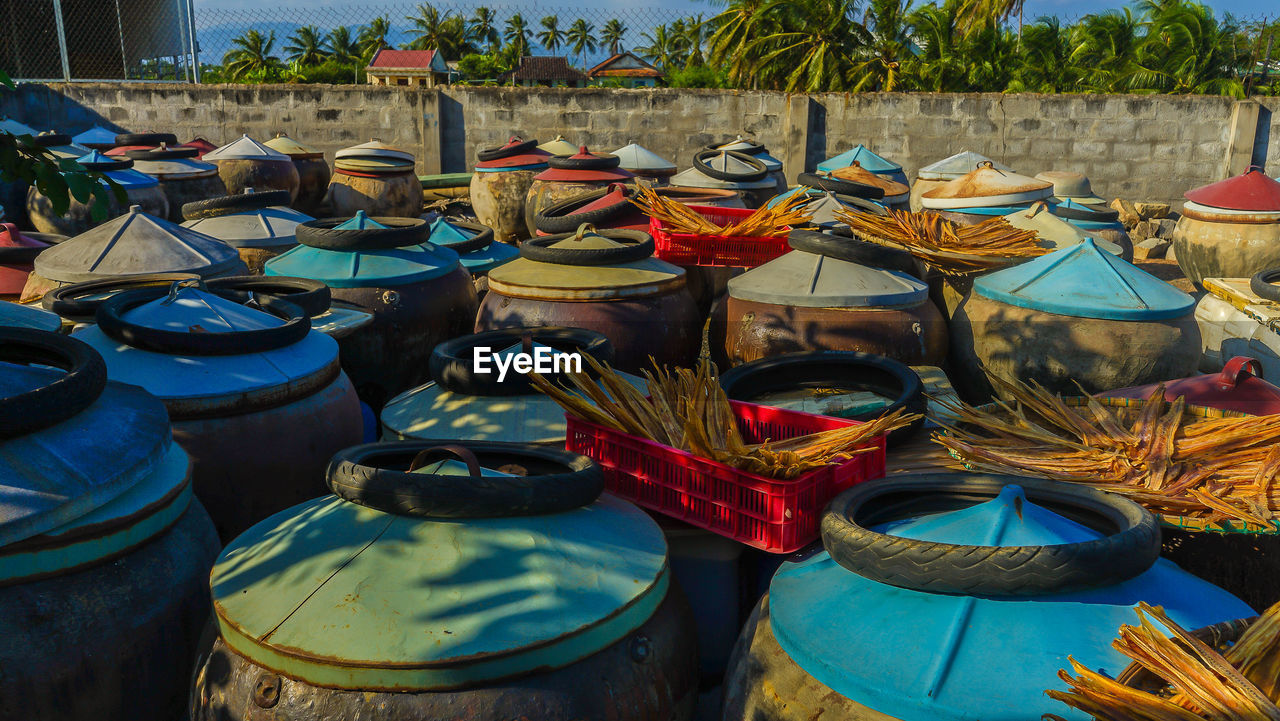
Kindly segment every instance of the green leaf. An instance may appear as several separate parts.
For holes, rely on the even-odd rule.
[[[64,175],[65,180],[70,190],[72,196],[81,203],[87,203],[92,196],[95,184],[86,173],[69,173]]]
[[[0,70],[0,84],[10,89],[14,89],[15,85],[7,74],[2,70]]]
[[[112,205],[108,187],[102,183],[95,183],[92,190],[94,200],[90,206],[90,215],[94,223],[101,223],[107,220],[108,214]]]
[[[36,168],[36,184],[39,192],[48,198],[52,204],[54,214],[61,216],[67,212],[70,202],[67,184],[63,176],[59,173],[54,165],[46,163],[41,163]]]

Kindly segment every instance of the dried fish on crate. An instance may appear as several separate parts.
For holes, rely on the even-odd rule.
[[[1005,265],[1014,259],[1035,257],[1048,253],[1049,249],[1040,245],[1035,231],[1016,228],[1000,216],[974,225],[961,225],[929,211],[914,212],[889,209],[885,215],[875,215],[852,209],[843,209],[837,213],[837,219],[849,226],[857,237],[868,242],[900,246],[932,268],[945,274],[960,275]]]
[[[808,223],[812,218],[812,213],[803,208],[811,199],[802,193],[783,200],[771,208],[759,208],[743,220],[721,226],[714,223],[687,205],[658,194],[646,185],[640,183],[637,197],[629,200],[649,217],[659,219],[671,232],[720,237],[768,237],[783,234],[789,227]]]

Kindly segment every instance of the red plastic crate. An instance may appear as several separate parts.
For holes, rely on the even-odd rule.
[[[818,468],[793,480],[777,480],[746,472],[680,450],[601,426],[567,414],[567,449],[594,458],[603,469],[607,488],[614,494],[664,514],[768,552],[786,553],[798,550],[818,538],[821,513],[831,498],[853,485],[885,475],[885,436],[874,439],[875,450],[857,455],[844,463]],[[729,401],[747,443],[780,440],[855,424],[859,422],[745,403]]]
[[[655,253],[658,258],[674,264],[683,265],[756,267],[789,252],[787,233],[789,228],[775,236],[753,237],[728,237],[710,236],[688,233],[671,232],[663,222],[656,218],[650,218],[650,231],[655,241]],[[691,205],[690,208],[715,224],[721,226],[740,221],[751,215],[754,210]]]

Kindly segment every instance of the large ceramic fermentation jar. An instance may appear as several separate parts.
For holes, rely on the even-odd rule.
[[[635,231],[600,231],[548,236],[527,242],[521,249],[522,257],[490,272],[489,289],[474,323],[476,332],[513,327],[563,326],[584,328],[604,334],[614,345],[617,367],[630,371],[651,368],[649,357],[664,365],[685,365],[691,362],[700,345],[701,325],[699,310],[687,289],[685,270],[652,257],[653,240],[646,234]]]
[[[485,363],[506,362],[517,353],[545,354],[575,352],[609,363],[613,360],[613,346],[602,334],[582,328],[516,328],[484,332],[447,341],[434,348],[430,364],[433,381],[400,394],[388,402],[380,415],[385,438],[422,439],[491,440],[564,446],[567,429],[564,409],[551,398],[535,389],[525,376],[510,369],[501,381],[496,374],[478,375],[473,365],[480,348],[486,349],[479,357],[496,359]],[[620,374],[647,394],[643,379],[624,373]],[[547,374],[554,383],[563,381],[562,373]]]
[[[234,248],[214,238],[148,214],[135,205],[124,215],[57,245],[38,256],[23,292],[23,301],[37,299],[56,286],[110,277],[173,272],[193,273],[205,278],[244,274],[247,269]]]
[[[428,225],[421,219],[370,218],[360,213],[348,221],[323,220],[302,224],[296,230],[300,246],[266,262],[264,274],[311,278],[329,285],[334,299],[352,304],[374,315],[373,321],[340,340],[341,364],[354,383],[363,401],[378,410],[390,396],[429,380],[427,364],[432,348],[444,340],[470,333],[479,301],[470,274],[460,265],[458,253],[428,242]]]
[[[1177,261],[1184,274],[1198,286],[1206,277],[1248,278],[1261,271],[1280,265],[1280,183],[1266,175],[1258,167],[1251,167],[1246,173],[1187,192],[1183,208],[1172,238]]]
[[[5,721],[71,721],[100,718],[170,721],[183,715],[192,665],[210,608],[204,585],[220,546],[206,512],[192,496],[186,453],[172,441],[164,405],[137,387],[109,381],[99,354],[81,342],[52,333],[0,327],[0,523],[0,714]]]
[[[0,301],[14,301],[18,300],[33,268],[33,262],[38,255],[50,246],[50,244],[22,233],[14,224],[0,223]]]
[[[422,441],[360,445],[336,456],[327,476],[335,495],[319,497],[267,519],[227,545],[209,578],[220,637],[194,677],[193,720],[322,721],[375,714],[385,721],[462,718],[489,719],[689,721],[698,689],[694,629],[686,602],[672,589],[666,544],[658,525],[635,506],[602,493],[603,477],[592,459],[555,449],[512,443],[465,441],[446,446]]]
[[[126,158],[112,158],[94,151],[76,160],[80,165],[89,170],[101,172],[125,192],[125,202],[121,204],[112,189],[108,188],[107,220],[124,214],[131,206],[138,206],[142,211],[160,218],[168,218],[169,202],[157,179],[133,169],[133,161]],[[87,204],[71,198],[67,211],[62,214],[55,214],[52,201],[33,186],[28,191],[26,207],[32,227],[41,232],[73,236],[86,232],[102,221],[92,218],[92,209],[102,201],[94,196]]]
[[[676,164],[633,142],[610,153],[620,158],[620,167],[631,172],[636,176],[644,179],[652,185],[665,185],[670,177],[676,173],[677,169]]]
[[[1009,380],[1036,381],[1055,393],[1078,394],[1077,382],[1090,393],[1186,376],[1195,370],[1199,361],[1200,333],[1193,315],[1194,298],[1098,247],[1093,238],[1081,243],[975,279],[972,292],[957,308],[951,324],[952,348],[951,363],[962,381],[956,384],[975,390],[987,387],[986,372]]]
[[[819,350],[859,351],[891,357],[909,364],[938,365],[947,356],[947,322],[929,298],[928,285],[904,272],[863,266],[841,257],[844,238],[807,231],[792,231],[791,242],[795,250],[728,281],[728,294],[723,304],[723,316],[712,323],[723,336],[723,352],[732,365],[784,353]]]
[[[608,186],[613,183],[633,181],[634,177],[630,172],[619,168],[620,159],[612,155],[590,153],[586,146],[581,146],[573,156],[554,156],[548,160],[549,168],[535,176],[528,192],[524,211],[528,235],[532,237],[537,234],[536,217],[542,210],[588,191]]]
[[[478,159],[470,187],[471,204],[480,222],[493,229],[497,241],[513,243],[531,236],[524,208],[535,176],[546,169],[550,154],[537,148],[537,141],[512,137],[504,146],[479,150]]]
[[[818,172],[833,172],[842,168],[851,166],[856,163],[868,171],[898,183],[906,185],[908,181],[901,165],[878,154],[863,145],[859,144],[853,148],[818,164],[817,168]]]
[[[241,194],[247,189],[267,190],[271,189],[288,191],[292,199],[297,199],[301,181],[297,169],[288,155],[272,149],[244,134],[241,138],[202,155],[202,161],[214,163],[218,168],[218,172],[226,187],[226,193],[234,195]]]
[[[297,245],[296,228],[301,223],[315,220],[310,216],[288,207],[289,197],[285,191],[253,192],[247,189],[243,194],[210,198],[184,206],[184,227],[193,229],[222,241],[235,248],[252,273],[260,274],[266,261]]]
[[[354,388],[339,367],[337,342],[311,328],[309,317],[298,307],[275,298],[261,298],[261,310],[195,287],[190,280],[170,287],[130,291],[114,296],[98,308],[97,323],[73,334],[103,354],[110,379],[140,386],[163,401],[173,424],[173,436],[191,457],[194,492],[208,510],[224,542],[265,517],[323,492],[322,473],[333,453],[362,439],[362,416]]]
[[[1110,645],[1120,625],[1135,623],[1133,608],[1140,601],[1165,608],[1174,622],[1189,630],[1254,615],[1245,602],[1159,558],[1160,532],[1154,517],[1133,501],[1077,485],[1017,477],[948,473],[903,475],[859,485],[837,497],[822,516],[823,550],[782,564],[740,636],[725,681],[724,721],[786,721],[821,718],[885,721],[1023,721],[1050,713],[1075,721],[1091,718],[1045,695],[1045,689],[1065,689],[1057,673],[1069,667],[1068,654],[1087,667],[1117,675],[1130,660]]]
[[[745,206],[751,208],[758,208],[779,191],[776,178],[769,175],[768,167],[759,159],[734,151],[706,150],[695,154],[692,167],[671,177],[670,182],[671,186],[731,190],[739,193]]]
[[[415,174],[415,158],[411,153],[375,140],[338,151],[335,156],[335,173],[329,185],[328,201],[337,216],[346,217],[362,211],[375,216],[416,217],[422,212],[422,183]]]
[[[172,147],[162,145],[153,149],[128,150],[125,156],[133,161],[135,169],[157,179],[169,205],[168,219],[179,223],[183,221],[183,206],[187,203],[225,195],[226,187],[219,175],[217,166],[197,159],[198,150],[190,147]]]
[[[923,193],[938,187],[963,176],[984,163],[991,163],[995,169],[1007,172],[1013,172],[1011,168],[973,151],[963,151],[921,168],[917,173],[916,179],[912,184],[909,204],[912,211],[920,211],[923,207],[920,200]]]
[[[718,144],[709,145],[708,149],[733,151],[754,157],[765,165],[770,175],[777,182],[777,192],[782,192],[786,190],[788,185],[782,161],[771,155],[763,144],[746,139],[739,135],[733,140]]]
[[[302,143],[282,133],[265,142],[265,146],[289,156],[298,172],[300,181],[298,193],[294,201],[294,207],[305,213],[315,215],[324,201],[332,175],[332,172],[322,152],[317,149]]]

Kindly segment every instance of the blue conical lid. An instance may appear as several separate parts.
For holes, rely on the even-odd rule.
[[[302,277],[322,281],[331,287],[344,288],[375,287],[388,284],[402,285],[430,280],[447,274],[460,266],[459,255],[452,250],[429,243],[396,248],[352,251],[322,249],[301,245],[267,261],[264,270],[265,275]]]
[[[513,260],[519,256],[519,250],[515,246],[495,241],[485,247],[460,255],[460,261],[465,269],[472,274],[482,274]],[[449,222],[446,218],[440,217],[431,225],[429,239],[431,243],[447,248],[454,245],[470,241],[476,237],[477,233]]]
[[[477,234],[473,232],[459,227],[442,217],[431,223],[429,239],[433,244],[448,246],[468,241],[474,238]]]
[[[341,224],[334,227],[335,230],[352,230],[375,229],[387,229],[387,226],[377,222],[371,218],[362,210],[358,210],[352,218]]]
[[[853,148],[821,163],[816,167],[819,172],[828,172],[851,166],[856,161],[865,169],[873,173],[891,173],[901,171],[902,166],[877,154],[860,143]]]
[[[104,175],[114,181],[126,190],[135,189],[143,189],[158,186],[160,182],[154,177],[129,167],[114,170],[106,169],[115,166],[122,165],[122,159],[105,155],[97,150],[92,150],[87,154],[76,159],[77,163],[91,170],[105,170]]]
[[[892,536],[939,543],[986,546],[1031,546],[1086,542],[1103,537],[1100,533],[1028,501],[1021,487],[1011,484],[1005,486],[995,499],[960,510],[921,517],[883,526],[878,530]]]
[[[105,128],[99,125],[95,125],[94,127],[79,134],[73,137],[74,143],[88,147],[112,147],[116,145],[115,139],[119,133]]]
[[[980,277],[974,281],[974,291],[984,297],[1021,307],[1073,317],[1125,320],[1156,320],[1180,317],[1190,312],[1195,302],[1191,296],[1099,247],[1091,237],[1082,243],[1050,253],[1025,263]]]

